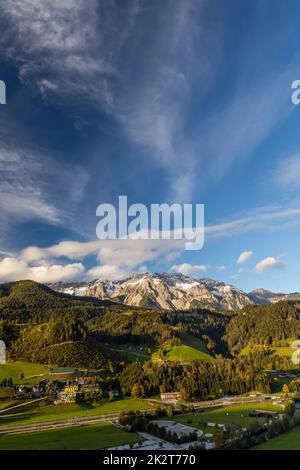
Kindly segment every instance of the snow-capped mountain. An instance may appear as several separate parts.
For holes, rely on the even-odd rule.
[[[300,300],[300,293],[285,294],[272,292],[264,289],[257,289],[247,293],[231,285],[208,278],[197,279],[181,274],[159,273],[143,273],[132,275],[125,279],[117,281],[111,281],[99,279],[91,282],[69,283],[61,283],[50,285],[52,289],[73,295],[96,297],[102,299],[108,299],[129,305],[135,306],[173,310],[193,309],[199,307],[205,307],[218,310],[237,310],[251,304],[268,304],[284,300]]]
[[[53,289],[73,295],[92,296],[104,299],[108,299],[129,305],[173,310],[190,309],[201,307],[206,307],[221,310],[236,310],[254,302],[249,296],[241,290],[231,285],[209,279],[197,279],[181,274],[157,273],[152,274],[148,273],[135,274],[125,279],[118,281],[97,280],[87,283],[71,283],[65,284],[61,283],[49,286]]]
[[[268,290],[267,290],[260,288],[261,289],[256,289],[250,292],[249,295],[250,299],[256,304],[264,304],[275,303],[281,300],[300,300],[300,294],[299,292],[289,293],[288,294],[282,293],[274,293]]]

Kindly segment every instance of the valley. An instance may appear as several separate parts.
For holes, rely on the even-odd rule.
[[[298,426],[298,411],[294,412],[294,404],[300,397],[300,368],[291,361],[292,342],[300,337],[300,303],[296,300],[287,300],[265,305],[249,304],[237,311],[202,308],[174,310],[127,305],[114,300],[54,291],[48,287],[31,281],[21,281],[0,285],[0,337],[6,344],[7,353],[6,364],[0,364],[0,448],[20,448],[73,449],[76,445],[86,449],[113,447],[127,445],[144,446],[144,428],[163,435],[164,446],[184,446],[182,439],[176,444],[160,426],[152,425],[152,420],[173,421],[188,427],[202,430],[206,444],[198,437],[196,444],[205,448],[239,446],[251,447],[270,433],[277,434]],[[130,421],[131,432],[121,423]],[[63,436],[61,426],[69,430]]]

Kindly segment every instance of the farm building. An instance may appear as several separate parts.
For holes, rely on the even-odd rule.
[[[161,393],[161,400],[164,401],[178,401],[180,398],[180,392],[171,392],[169,393]]]
[[[49,369],[49,374],[52,375],[57,375],[70,374],[74,374],[77,370],[77,369],[69,367],[61,367],[59,368],[53,368]]]
[[[260,410],[252,410],[251,412],[250,410],[249,416],[252,417],[260,418],[265,417],[274,417],[278,416],[278,412],[274,411]]]

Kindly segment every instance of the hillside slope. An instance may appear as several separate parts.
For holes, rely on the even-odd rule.
[[[297,301],[281,301],[275,304],[260,306],[249,306],[239,312],[231,319],[226,328],[226,333],[224,337],[229,347],[232,352],[239,352],[247,346],[261,345],[270,346],[276,346],[285,341],[292,338],[300,338],[300,303]]]
[[[55,313],[61,314],[70,312],[83,318],[88,318],[104,311],[104,307],[112,307],[112,302],[107,300],[101,300],[93,298],[85,298],[73,297],[64,293],[56,292],[44,285],[28,280],[0,284],[0,318],[24,322],[32,320],[39,321],[47,320]]]

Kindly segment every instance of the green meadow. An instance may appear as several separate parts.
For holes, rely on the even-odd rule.
[[[249,416],[250,411],[255,409],[281,412],[284,410],[281,406],[270,403],[252,403],[250,404],[241,405],[219,408],[213,410],[195,413],[189,413],[173,417],[174,420],[180,423],[196,427],[202,430],[204,425],[206,432],[208,428],[204,424],[208,422],[220,424],[236,424],[246,427],[258,419]],[[213,427],[209,427],[210,431],[212,433]]]
[[[103,414],[116,413],[133,410],[150,408],[151,406],[147,401],[131,399],[122,399],[109,402],[89,403],[80,403],[64,405],[38,405],[30,407],[25,407],[23,412],[19,409],[13,417],[11,414],[6,418],[4,413],[0,413],[0,425],[7,425],[26,424],[72,418],[86,417]]]
[[[148,360],[150,360],[150,355],[146,353],[148,352],[142,351],[138,351],[130,349],[125,346],[123,346],[119,348],[113,347],[115,348],[110,348],[111,351],[118,352],[119,355],[124,358],[131,362],[139,361],[140,362],[144,362]]]
[[[252,351],[259,349],[263,350],[266,349],[270,349],[271,352],[272,350],[273,355],[281,356],[291,358],[292,354],[295,352],[297,348],[293,348],[290,346],[274,347],[276,346],[267,346],[269,347],[263,346],[258,345],[254,347],[248,346],[245,347],[241,350],[240,355],[246,355],[248,354]]]
[[[300,450],[300,425],[290,431],[281,435],[271,439],[270,440],[258,445],[250,450]]]
[[[204,343],[201,339],[194,337],[185,333],[179,333],[178,335],[183,343],[179,346],[166,347],[164,359],[171,361],[186,362],[198,360],[209,361],[213,361],[214,359],[208,352],[206,347]],[[152,355],[152,361],[159,361],[159,352],[157,349]]]
[[[19,435],[1,437],[0,442],[0,450],[94,450],[126,444],[133,444],[141,439],[137,434],[124,431],[110,424],[105,423],[96,425],[86,426],[75,428],[68,428],[37,432]]]
[[[48,373],[48,366],[43,365],[39,364],[26,362],[9,362],[5,364],[0,364],[0,381],[7,378],[11,378],[16,385],[23,384],[32,384],[37,383],[45,377]],[[23,374],[24,378],[22,380],[20,375]]]
[[[174,361],[185,362],[199,360],[210,361],[214,361],[213,357],[206,353],[186,345],[181,345],[166,349],[165,360]],[[152,356],[152,360],[158,360],[159,356],[157,351]]]

